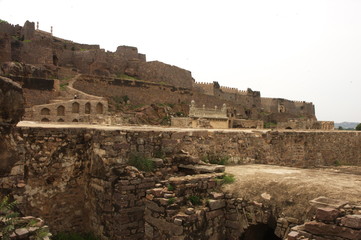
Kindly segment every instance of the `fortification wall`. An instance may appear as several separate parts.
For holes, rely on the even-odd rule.
[[[192,89],[193,84],[194,80],[192,77],[191,72],[181,68],[163,63],[158,61],[153,61],[151,62],[140,62],[138,66],[136,71],[136,75],[141,79],[150,81],[169,84],[178,87]]]
[[[263,98],[262,96],[261,101],[261,107],[265,112],[274,113],[286,113],[291,114],[295,116],[301,117],[302,116],[304,117],[315,118],[315,111],[314,106],[312,103],[301,101],[293,101],[284,99],[274,98]]]
[[[192,100],[196,101],[198,105],[202,106],[203,104],[208,108],[213,108],[217,105],[220,109],[225,102],[230,107],[234,107],[237,111],[241,111],[242,108],[232,102],[226,101],[204,94],[196,92],[192,92],[188,89],[174,87],[170,85],[143,81],[130,80],[107,78],[101,78],[93,76],[84,76],[74,83],[75,88],[92,95],[103,96],[109,98],[117,96],[119,97],[128,96],[132,105],[154,104],[161,103],[172,103],[170,104],[185,103],[190,104]]]

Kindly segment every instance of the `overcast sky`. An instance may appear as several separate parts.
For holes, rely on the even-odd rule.
[[[60,1],[42,0],[0,0],[0,18],[14,24],[23,25],[26,20],[40,23],[40,29],[50,31],[50,26],[54,26],[54,35],[63,38],[82,43],[99,44],[101,48],[114,52],[119,45],[128,45],[137,47],[139,52],[146,54],[148,61],[157,60],[189,70],[197,82],[210,82],[217,81],[223,86],[238,87],[241,91],[249,88],[260,91],[262,97],[274,97],[292,100],[304,100],[315,104],[317,118],[321,120],[348,121],[361,122],[361,0],[234,0],[213,1],[209,0],[105,0],[101,1],[85,0],[64,0]]]

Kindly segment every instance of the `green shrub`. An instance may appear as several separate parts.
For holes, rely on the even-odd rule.
[[[9,23],[7,21],[0,19],[0,23]]]
[[[172,197],[174,198],[169,198],[168,201],[168,205],[174,204],[176,200],[176,198]]]
[[[2,235],[2,240],[11,240],[10,236],[14,231],[15,229],[22,228],[27,228],[34,227],[39,221],[33,219],[29,220],[25,220],[19,217],[19,213],[14,210],[17,204],[14,200],[12,203],[7,195],[1,199],[0,204],[0,232]],[[39,228],[33,233],[35,233],[32,239],[37,240],[41,240],[45,237],[49,236],[50,234],[47,228]]]
[[[335,160],[334,163],[335,166],[341,166],[341,162],[339,160]]]
[[[197,205],[201,205],[202,203],[202,201],[200,197],[199,196],[195,196],[191,195],[193,196],[188,197],[188,199],[192,204],[192,205],[196,206]]]
[[[167,186],[168,191],[174,191],[174,189],[175,189],[173,185],[169,184]]]
[[[59,233],[52,238],[54,240],[99,240],[93,234],[89,233],[82,233],[84,234],[76,233]]]
[[[161,150],[156,150],[153,155],[155,158],[164,158],[165,157],[165,153]]]
[[[361,131],[361,123],[359,123],[356,127],[355,129],[358,131]]]
[[[142,171],[149,172],[154,170],[154,163],[148,158],[141,154],[137,153],[135,154],[131,154],[129,160],[128,159],[128,164],[135,167],[139,170]]]

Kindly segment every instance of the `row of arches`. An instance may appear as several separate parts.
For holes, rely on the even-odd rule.
[[[61,105],[56,108],[56,115],[59,116],[65,116],[65,107],[62,105]],[[80,111],[80,105],[78,102],[74,102],[73,104],[72,102],[72,108],[71,112],[74,113],[79,113]],[[103,109],[103,104],[99,102],[96,106],[95,109],[96,114],[103,114],[104,110]],[[88,101],[85,105],[84,112],[86,114],[91,114],[92,112],[92,108],[90,103]],[[51,115],[51,110],[48,108],[42,108],[40,112],[40,114],[45,116],[47,115]]]
[[[49,122],[51,121],[47,118],[43,118],[42,117],[41,122]],[[56,121],[59,122],[65,122],[64,119],[60,118]],[[79,122],[79,120],[77,119],[73,119],[72,122]]]

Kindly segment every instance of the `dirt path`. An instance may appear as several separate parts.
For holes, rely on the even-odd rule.
[[[226,172],[235,175],[237,183],[226,186],[225,189],[235,194],[236,196],[261,202],[274,203],[281,208],[286,216],[292,216],[298,218],[303,218],[305,213],[310,206],[308,202],[316,197],[323,196],[336,199],[346,200],[357,205],[361,205],[361,167],[344,167],[332,168],[310,169],[305,169],[275,166],[269,165],[243,165],[239,166],[226,166]],[[260,195],[267,196],[264,192],[272,196],[270,201]]]

